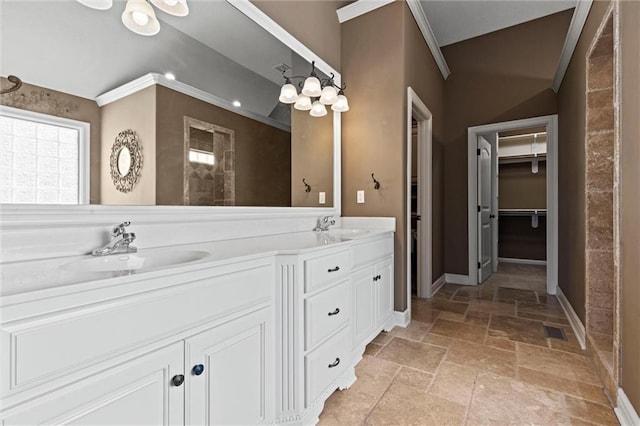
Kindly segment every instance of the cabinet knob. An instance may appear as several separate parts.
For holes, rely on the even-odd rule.
[[[180,374],[176,375],[171,379],[171,381],[172,385],[177,387],[183,384],[185,377],[184,379],[184,375]]]
[[[340,309],[338,308],[336,308],[333,312],[329,312],[328,315],[328,316],[332,316],[336,315],[340,313]]]
[[[334,268],[328,269],[328,271],[329,273],[338,271],[340,270],[339,266],[335,266]]]
[[[335,361],[328,365],[328,368],[333,368],[339,365],[340,363],[340,358],[337,357]]]
[[[196,364],[192,369],[192,373],[197,376],[201,375],[204,371],[204,365],[200,364]]]
[[[381,275],[377,275],[377,280],[383,279],[382,278],[382,276]]]

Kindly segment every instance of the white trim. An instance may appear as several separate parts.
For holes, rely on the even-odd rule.
[[[432,30],[427,17],[419,0],[406,0],[408,6],[413,15],[420,30],[431,52],[433,57],[441,72],[444,79],[446,80],[451,73],[445,58],[441,50],[438,42]]]
[[[404,311],[394,311],[394,320],[395,326],[406,328],[410,323],[410,311],[411,310],[407,309]]]
[[[445,274],[442,274],[437,280],[432,283],[431,288],[431,297],[433,297],[445,284],[446,283]]]
[[[358,0],[346,6],[337,9],[337,13],[339,22],[342,23],[360,16],[393,2],[395,0]]]
[[[12,107],[3,105],[0,105],[0,114],[5,116],[23,120],[27,120],[64,127],[68,127],[78,131],[78,205],[87,205],[90,201],[90,123],[67,118]],[[19,204],[13,204],[16,206],[22,206]]]
[[[527,259],[517,258],[512,258],[498,257],[498,262],[503,263],[525,264],[530,265],[541,265],[546,266],[548,261],[544,260]]]
[[[619,421],[622,426],[640,426],[640,417],[630,401],[624,392],[622,388],[618,388],[617,397],[617,406],[614,410],[617,417]]]
[[[446,283],[459,284],[464,285],[468,285],[469,283],[469,277],[466,275],[454,274],[450,273],[446,273],[445,275],[445,279]]]
[[[468,128],[468,256],[469,285],[478,285],[477,262],[477,164],[477,138],[480,134],[520,129],[530,127],[547,126],[547,180],[546,184],[547,196],[547,293],[552,295],[556,294],[558,279],[557,251],[558,243],[558,164],[557,160],[558,144],[558,114],[477,126]]]
[[[578,41],[587,19],[593,0],[578,0],[570,24],[567,35],[565,39],[557,69],[552,84],[552,89],[556,92],[558,92],[576,47]]]
[[[194,98],[237,114],[285,131],[291,132],[291,126],[288,126],[283,123],[247,110],[234,107],[231,101],[222,98],[176,80],[167,79],[165,76],[157,73],[149,73],[121,86],[100,95],[95,99],[96,103],[101,107],[123,98],[146,88],[157,84]]]
[[[575,335],[579,343],[582,350],[586,350],[586,334],[585,327],[568,300],[559,286],[557,290],[556,296],[567,317]]]

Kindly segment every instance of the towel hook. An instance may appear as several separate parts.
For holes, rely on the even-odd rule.
[[[305,192],[307,193],[311,192],[311,186],[306,182],[305,178],[302,178],[302,181],[305,186]]]
[[[374,178],[374,173],[372,173],[371,176],[374,183],[374,189],[378,190],[380,187],[380,182]]]
[[[7,94],[18,90],[22,86],[22,82],[21,79],[14,75],[10,75],[6,78],[9,82],[13,83],[13,87],[7,88],[9,89],[0,90],[0,94]]]

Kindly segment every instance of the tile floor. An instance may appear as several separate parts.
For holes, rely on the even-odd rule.
[[[412,304],[412,322],[406,329],[397,327],[388,333],[381,333],[367,348],[363,359],[356,368],[357,380],[350,389],[336,392],[328,399],[319,420],[321,425],[353,425],[364,424],[427,425],[534,424],[538,425],[593,424],[618,425],[617,421],[590,360],[584,355],[555,296],[546,296],[545,267],[504,264],[483,285],[475,287],[447,284],[430,300],[413,299]],[[542,324],[563,328],[568,341],[545,338]]]

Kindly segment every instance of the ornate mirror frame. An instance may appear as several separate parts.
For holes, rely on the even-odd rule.
[[[135,186],[140,179],[143,162],[142,146],[139,142],[137,135],[134,130],[128,129],[119,133],[113,144],[110,157],[110,174],[114,185],[118,191],[125,193],[132,191]],[[130,157],[128,171],[123,175],[120,169],[120,157],[126,148]]]

